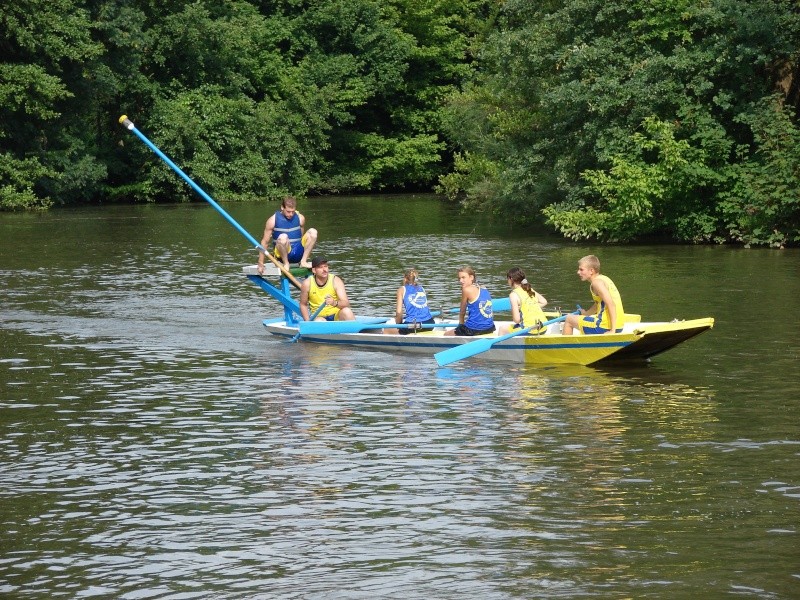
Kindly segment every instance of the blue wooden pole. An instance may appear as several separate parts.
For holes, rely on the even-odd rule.
[[[280,270],[283,274],[293,285],[299,289],[300,283],[284,266],[274,259],[268,251],[248,232],[181,169],[143,134],[139,131],[126,115],[122,115],[118,121],[127,129],[132,132],[184,180],[205,200],[219,213],[257,249],[265,254]]]

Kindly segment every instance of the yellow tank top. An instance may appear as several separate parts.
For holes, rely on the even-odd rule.
[[[326,296],[331,296],[334,300],[338,300],[334,285],[334,281],[335,275],[329,273],[326,283],[322,286],[317,286],[316,278],[312,276],[308,295],[310,313],[313,315],[320,306],[324,304]],[[330,315],[335,315],[339,312],[339,308],[332,306],[326,306],[318,316],[322,317],[326,317]]]
[[[525,328],[530,327],[535,325],[537,320],[543,323],[547,320],[545,315],[535,296],[531,297],[522,287],[512,289],[512,293],[516,294],[520,302],[520,307],[522,318],[522,324]]]
[[[623,327],[625,323],[625,314],[620,295],[616,286],[612,280],[604,275],[598,275],[597,278],[601,278],[605,283],[614,302],[616,307],[616,328],[619,329]],[[590,290],[593,300],[598,306],[597,316],[600,317],[600,321],[599,326],[606,329],[611,329],[610,317],[606,305],[602,302],[600,297],[596,295],[592,286],[590,286]]]

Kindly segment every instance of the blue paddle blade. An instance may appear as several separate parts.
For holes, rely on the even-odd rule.
[[[498,299],[492,299],[492,306],[493,312],[510,311],[511,309],[511,302],[509,297],[506,297]],[[456,314],[460,312],[460,307],[452,307],[454,308],[444,309],[443,312],[449,314]],[[438,316],[443,313],[439,311],[433,311],[431,316]]]
[[[434,356],[439,366],[444,366],[452,363],[478,354],[487,351],[495,344],[510,338],[528,333],[534,327],[529,327],[495,338],[483,338],[467,343],[436,353]]]
[[[492,299],[492,308],[493,312],[507,311],[511,311],[511,303],[510,298],[507,296],[502,298],[496,299]],[[454,311],[458,313],[458,310]]]
[[[454,362],[477,355],[490,349],[493,345],[513,337],[526,334],[536,327],[535,326],[523,328],[502,336],[494,338],[483,338],[467,343],[436,353],[434,356],[439,366],[445,366]],[[560,317],[543,322],[542,327],[565,320],[567,315],[563,315]]]
[[[500,339],[498,338],[491,339],[485,338],[459,345],[437,353],[434,356],[439,366],[445,366],[454,362],[465,359],[488,350]]]

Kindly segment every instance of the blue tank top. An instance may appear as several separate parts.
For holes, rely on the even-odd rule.
[[[404,289],[403,304],[405,311],[404,322],[408,323],[429,321],[432,317],[428,305],[426,293],[422,286],[416,286],[409,284],[405,284]]]
[[[466,310],[465,326],[471,329],[479,331],[488,329],[494,326],[491,295],[486,288],[481,287],[479,294],[475,301],[467,303]]]
[[[291,219],[287,219],[281,211],[277,211],[275,214],[275,226],[272,233],[273,242],[283,233],[287,234],[290,244],[294,245],[300,242],[302,237],[301,231],[300,218],[296,212]]]

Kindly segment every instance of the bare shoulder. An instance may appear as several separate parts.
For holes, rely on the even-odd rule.
[[[608,288],[607,287],[605,282],[602,278],[598,277],[595,277],[592,281],[591,283],[592,287],[596,290],[600,290]]]

